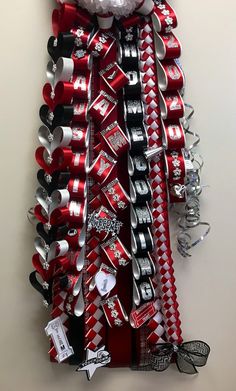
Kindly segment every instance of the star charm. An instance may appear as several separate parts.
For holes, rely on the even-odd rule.
[[[49,289],[49,285],[45,280],[44,283],[42,285],[44,290],[48,290]]]
[[[91,379],[97,369],[106,365],[111,362],[111,357],[109,353],[105,350],[105,346],[101,346],[98,350],[94,351],[87,349],[86,354],[86,360],[82,363],[80,365],[76,370],[77,371],[86,371],[87,376],[88,380],[92,380]]]

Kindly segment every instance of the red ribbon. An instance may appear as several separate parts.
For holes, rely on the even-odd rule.
[[[106,300],[101,303],[103,308],[104,313],[106,317],[108,323],[110,327],[120,327],[124,325],[128,320],[128,318],[122,305],[118,297],[114,296]]]
[[[117,63],[111,63],[111,64],[107,66],[105,70],[100,71],[100,75],[115,94],[127,84],[129,80],[123,70],[119,67]]]
[[[184,188],[186,172],[185,159],[182,151],[169,151],[165,154],[166,168],[168,181],[169,193],[170,202],[184,202],[186,199],[185,188]]]
[[[94,180],[102,184],[109,176],[115,167],[117,161],[113,159],[113,158],[103,151],[101,151],[99,155],[92,165],[89,171]]]
[[[117,269],[128,265],[131,259],[131,256],[118,237],[115,237],[102,244],[101,248],[114,268]]]
[[[89,158],[87,151],[79,153],[74,153],[70,162],[69,168],[72,175],[74,175],[78,176],[80,173],[80,177],[83,176],[85,177],[88,169],[88,156]]]
[[[181,45],[179,41],[175,35],[171,32],[168,34],[156,34],[157,46],[157,55],[159,59],[159,60],[163,60],[179,58],[181,54]]]
[[[66,222],[73,223],[81,225],[84,225],[86,217],[86,211],[87,207],[86,202],[84,202],[70,201],[66,207],[56,209],[51,213],[50,218],[50,224],[53,225],[60,225]]]
[[[91,26],[92,16],[85,10],[80,8],[78,9],[76,5],[66,3],[62,3],[60,9],[55,9],[53,12],[52,16],[52,20],[53,32],[55,36],[57,36],[59,32],[64,32],[68,31],[75,25],[83,26],[83,27],[87,28]]]
[[[171,6],[164,0],[159,5],[155,5],[154,8],[152,17],[154,24],[155,27],[158,32],[162,31],[166,32],[170,32],[173,29],[177,27],[177,17],[175,12]]]
[[[84,75],[80,74],[73,77],[72,82],[58,82],[55,88],[55,95],[54,99],[55,105],[60,104],[71,104],[72,100],[73,99],[84,100],[88,100],[90,92],[90,74]]]
[[[179,121],[175,121],[165,120],[167,121],[162,121],[163,132],[164,136],[164,141],[163,143],[167,150],[180,150],[185,147],[186,142],[184,129]]]
[[[99,123],[103,123],[112,112],[115,108],[117,104],[117,100],[115,99],[110,95],[104,91],[101,91],[100,95],[96,98],[90,107],[90,113],[94,120]]]
[[[92,53],[93,56],[97,57],[101,57],[103,58],[107,56],[113,46],[115,42],[115,38],[109,34],[109,35],[103,31],[102,30],[98,30],[97,32],[92,38],[88,46],[88,50]]]
[[[68,190],[72,199],[85,199],[87,194],[87,186],[86,179],[76,178],[72,178],[71,180],[70,178],[67,188]]]
[[[165,81],[163,86],[159,83],[160,89],[164,91],[177,90],[181,90],[184,86],[184,76],[182,71],[178,64],[173,60],[164,60],[166,61],[162,61],[160,65],[161,65],[162,71],[164,73]],[[160,77],[161,81],[162,77]]]
[[[116,179],[111,182],[105,187],[102,188],[102,191],[104,194],[113,210],[116,212],[122,211],[128,207],[130,203],[130,199],[125,191],[121,185],[118,179]]]
[[[101,136],[103,137],[103,144],[104,146],[108,146],[114,155],[118,157],[124,154],[129,148],[129,141],[128,139],[120,127],[117,122],[116,122],[112,124],[107,128],[101,132]]]
[[[173,91],[175,92],[166,92],[160,93],[161,105],[161,110],[162,118],[165,119],[178,119],[183,117],[184,115],[185,108],[184,107],[184,103],[182,98],[178,91]]]
[[[52,24],[54,36],[56,36],[61,32],[65,32],[69,30],[74,24],[76,20],[77,16],[77,8],[76,6],[71,4],[63,3],[60,8],[61,9],[54,9],[52,15]]]
[[[36,150],[35,157],[37,162],[47,173],[51,174],[55,171],[59,170],[62,171],[66,169],[69,165],[72,159],[73,154],[70,148],[58,148],[53,152],[51,156],[50,156],[47,151],[44,147],[40,147]]]

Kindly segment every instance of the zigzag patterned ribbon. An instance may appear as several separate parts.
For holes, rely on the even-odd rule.
[[[166,338],[168,341],[182,343],[182,338],[176,293],[175,280],[173,272],[173,263],[170,246],[170,239],[168,217],[168,196],[166,182],[164,163],[163,157],[151,160],[151,184],[153,192],[153,232],[155,240],[156,252],[154,255],[159,277],[157,292],[160,294],[162,312],[158,312],[156,316],[149,322],[149,326],[152,331],[148,339],[150,344],[155,344]],[[144,94],[143,95],[145,106],[146,118],[146,122],[149,138],[149,147],[153,149],[162,147],[162,137],[158,90],[156,60],[155,55],[154,34],[152,20],[148,17],[144,22],[140,37],[141,64],[141,69],[143,77]]]

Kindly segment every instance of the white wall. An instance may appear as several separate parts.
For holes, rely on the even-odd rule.
[[[226,2],[211,0],[198,1],[188,0],[171,1],[178,13],[180,26],[178,30],[184,49],[182,60],[187,77],[187,98],[196,108],[194,126],[202,135],[201,151],[206,163],[202,181],[211,185],[204,194],[202,202],[202,216],[212,222],[212,232],[208,240],[197,249],[190,261],[183,261],[176,255],[176,274],[185,340],[200,338],[211,344],[212,350],[208,365],[195,377],[181,375],[173,368],[162,374],[100,369],[92,382],[88,384],[83,374],[78,374],[68,365],[60,366],[49,364],[47,354],[48,341],[43,331],[49,316],[41,306],[39,296],[30,287],[27,280],[31,267],[31,257],[33,250],[34,229],[27,223],[26,209],[33,204],[36,185],[36,166],[33,155],[37,144],[37,130],[39,125],[38,110],[42,102],[41,89],[45,80],[45,69],[47,61],[46,45],[50,32],[50,15],[54,1],[40,0],[16,0],[12,2],[1,1],[0,8],[1,19],[0,30],[1,60],[0,64],[1,112],[1,242],[1,269],[0,298],[1,306],[0,339],[0,387],[1,391],[30,390],[39,391],[86,390],[106,391],[156,389],[170,391],[234,391],[236,386],[235,354],[236,338],[235,323],[236,319],[235,296],[236,264],[235,253],[235,207],[236,193],[235,172],[236,116],[234,91],[236,81],[235,28],[236,1],[230,0]]]

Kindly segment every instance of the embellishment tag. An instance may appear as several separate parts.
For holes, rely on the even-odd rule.
[[[74,354],[73,348],[70,346],[66,335],[65,330],[60,317],[58,317],[51,321],[50,321],[45,329],[46,335],[49,337],[51,337],[55,348],[57,352],[56,360],[60,363],[62,362]]]
[[[98,273],[96,274],[95,279],[95,283],[100,296],[104,296],[112,291],[116,284],[116,270],[113,269],[104,264],[102,264]]]
[[[88,216],[88,231],[90,231],[94,229],[96,233],[106,233],[106,237],[110,233],[113,235],[119,234],[121,228],[123,224],[122,222],[118,221],[116,215],[110,212],[105,208],[103,207],[102,206],[98,212],[95,211]]]
[[[117,295],[110,297],[106,300],[102,301],[101,304],[102,307],[107,321],[109,326],[112,327],[122,327],[127,321],[128,323],[128,317],[123,306],[120,301]]]
[[[128,139],[122,130],[119,126],[117,122],[115,122],[101,132],[102,138],[103,136],[104,141],[109,147],[113,153],[117,156],[121,155],[128,150],[129,146],[129,142]]]
[[[145,304],[136,310],[133,310],[130,315],[130,323],[133,328],[139,328],[143,325],[156,314],[157,310],[157,308],[154,302],[150,302],[150,303]]]
[[[128,82],[129,81],[126,75],[122,69],[121,69],[117,63],[112,63],[108,65],[108,67],[100,72],[100,75],[114,93],[116,93],[125,86]]]
[[[131,258],[131,256],[120,240],[117,236],[116,236],[103,243],[101,246],[102,249],[111,263],[115,269],[119,269],[119,267],[125,267],[129,262]]]
[[[100,183],[102,183],[108,178],[115,166],[117,162],[116,160],[115,160],[105,152],[101,151],[100,153],[93,163],[89,170],[90,175],[92,176],[94,180]]]
[[[100,94],[95,100],[90,107],[90,113],[94,120],[102,124],[105,120],[115,108],[117,104],[118,103],[116,99],[115,99],[104,91],[102,90]]]
[[[80,365],[76,370],[77,372],[82,371],[86,371],[87,376],[88,380],[92,380],[91,379],[97,369],[106,365],[110,363],[111,359],[111,356],[109,352],[105,351],[105,346],[101,346],[98,350],[94,351],[87,349],[86,354],[86,360],[82,363]]]
[[[105,187],[102,188],[102,191],[107,199],[110,205],[116,213],[127,208],[129,204],[130,200],[128,195],[125,191],[117,178],[111,182]]]

